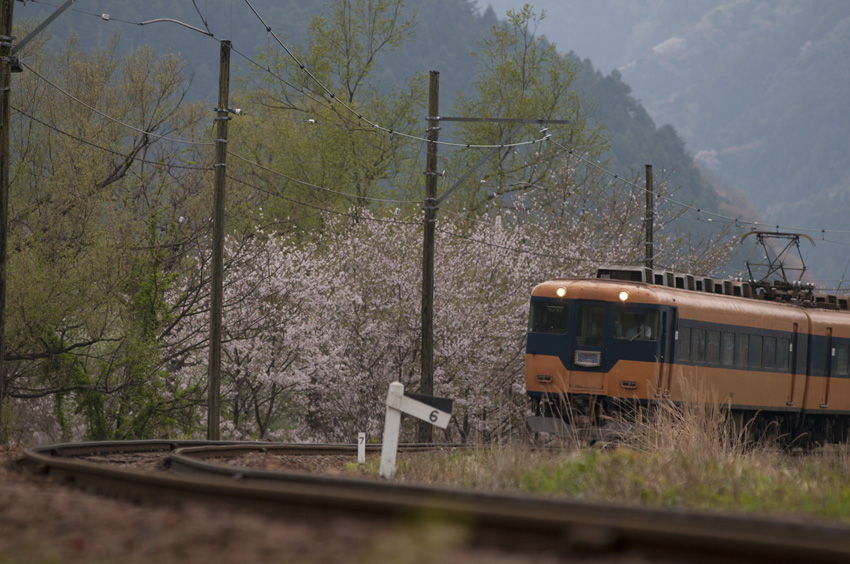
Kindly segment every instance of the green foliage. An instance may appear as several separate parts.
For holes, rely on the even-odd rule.
[[[819,460],[796,459],[768,451],[756,450],[732,461],[666,451],[640,452],[625,448],[617,449],[581,451],[562,462],[554,462],[530,469],[520,482],[524,491],[550,496],[568,496],[582,499],[663,507],[684,507],[748,513],[777,514],[809,514],[850,523],[850,488],[847,484],[847,473],[835,466],[835,459]]]
[[[207,105],[187,103],[191,70],[182,58],[145,47],[126,51],[116,35],[96,49],[82,50],[82,39],[72,36],[62,48],[53,49],[38,40],[28,48],[26,62],[39,72],[23,73],[14,84],[13,153],[7,346],[9,396],[21,399],[51,398],[59,436],[84,435],[100,439],[192,434],[196,428],[203,391],[196,352],[206,346],[195,319],[208,314],[210,188],[212,184],[210,113]],[[419,212],[422,187],[420,142],[375,128],[374,124],[415,135],[424,133],[425,68],[391,68],[416,41],[417,11],[400,0],[336,0],[310,18],[309,33],[292,43],[297,61],[272,41],[256,57],[262,66],[239,71],[232,105],[252,109],[230,123],[226,226],[237,242],[293,230],[297,248],[328,226],[324,210],[352,210],[354,226],[366,207],[382,221]],[[472,22],[462,44],[468,46],[481,34],[475,56],[478,73],[466,72],[472,90],[458,94],[453,114],[481,117],[567,119],[570,124],[551,127],[552,142],[500,150],[445,205],[479,217],[501,206],[520,206],[531,188],[551,188],[552,206],[589,224],[593,209],[620,209],[612,189],[593,167],[577,167],[568,152],[600,159],[608,145],[600,123],[592,121],[592,104],[578,86],[584,67],[535,34],[542,17],[527,5],[499,24],[491,11],[479,17],[472,3],[436,0],[415,6],[452,12],[451,29]],[[227,406],[235,429],[247,418],[255,418],[262,434],[290,426],[305,410],[280,389],[252,386],[263,370],[230,375],[245,402]],[[476,144],[499,142],[513,125],[484,122],[445,130],[446,137]],[[441,154],[449,180],[472,167],[481,151],[451,149]],[[640,107],[629,99],[617,127],[655,128]],[[470,49],[446,44],[432,51],[471,70]],[[684,152],[673,130],[664,128],[653,133],[656,145],[670,152]],[[268,304],[249,287],[231,299],[234,304],[251,304],[255,312]],[[616,77],[605,81],[613,99],[622,100],[628,90]],[[523,127],[509,142],[542,137],[537,125]],[[190,325],[193,332],[165,351],[164,342]],[[394,316],[394,312],[366,312],[355,322],[367,326],[375,315]],[[621,225],[626,230],[635,209],[631,198]],[[197,362],[192,377],[179,377],[186,362]],[[545,219],[526,213],[520,221]],[[144,14],[141,3],[127,14]],[[424,29],[436,32],[430,17]],[[265,5],[279,15],[286,9]],[[302,350],[285,351],[295,359]],[[412,329],[404,339],[416,341]]]
[[[10,397],[53,397],[59,437],[75,436],[84,428],[88,437],[100,439],[168,432],[170,422],[156,414],[170,410],[169,403],[185,408],[186,399],[164,395],[159,340],[171,321],[165,297],[181,263],[176,251],[197,235],[197,219],[181,223],[178,216],[191,216],[201,196],[196,187],[203,172],[173,167],[175,155],[192,158],[191,150],[177,150],[156,136],[191,135],[199,120],[199,107],[182,103],[187,81],[184,62],[143,49],[124,57],[117,56],[117,37],[108,48],[82,54],[72,39],[60,53],[30,52],[27,61],[56,86],[51,86],[34,73],[24,73],[16,84],[12,130],[13,171],[10,208],[10,245],[6,360],[14,363],[6,380]],[[131,131],[118,122],[138,125]]]
[[[266,195],[255,198],[256,209],[262,208],[262,217],[253,216],[257,223],[298,221],[302,226],[317,226],[316,213],[305,212],[305,207],[312,209],[348,207],[352,205],[377,207],[371,199],[385,197],[392,192],[401,172],[415,165],[415,152],[410,143],[375,128],[375,124],[401,131],[417,129],[416,111],[422,105],[424,83],[421,76],[411,78],[383,95],[375,73],[379,60],[393,53],[411,38],[414,16],[407,13],[401,0],[373,2],[359,0],[337,2],[310,21],[311,36],[308,44],[293,49],[299,56],[298,63],[275,45],[262,50],[259,59],[272,73],[252,68],[239,81],[247,105],[264,109],[262,115],[235,123],[236,150],[266,167],[262,169],[242,161],[237,163],[247,181],[236,188]],[[281,82],[277,76],[292,76],[292,82]],[[312,77],[300,68],[302,62]],[[268,170],[283,171],[283,176]]]
[[[396,479],[407,483],[431,483],[491,491],[515,491],[546,497],[565,497],[585,501],[668,508],[677,507],[726,512],[818,519],[850,523],[850,455],[846,446],[802,457],[758,447],[731,459],[669,450],[638,451],[626,446],[572,450],[567,447],[531,451],[520,445],[504,448],[447,450],[427,453],[399,453]],[[377,459],[368,459],[365,465],[347,465],[345,470],[365,475],[378,475]]]
[[[535,32],[543,17],[526,4],[521,10],[508,12],[506,22],[493,27],[490,33],[481,40],[479,49],[474,55],[478,63],[477,77],[472,83],[474,94],[459,93],[454,115],[487,118],[542,119],[569,120],[567,125],[530,125],[522,128],[505,142],[504,138],[517,126],[511,123],[475,122],[458,126],[458,134],[468,143],[486,144],[516,143],[542,137],[541,128],[548,128],[552,136],[552,142],[517,148],[510,147],[502,149],[452,197],[458,207],[481,212],[489,206],[503,204],[510,195],[528,190],[537,185],[548,186],[555,171],[564,166],[569,150],[595,159],[607,146],[598,129],[587,126],[587,111],[574,84],[577,70],[572,58],[561,54]],[[467,151],[461,157],[464,170],[470,168],[481,156]]]

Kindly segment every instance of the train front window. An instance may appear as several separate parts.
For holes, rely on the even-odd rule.
[[[567,333],[567,308],[566,304],[557,304],[542,302],[532,301],[531,305],[529,321],[529,330],[532,332],[542,333],[563,334]]]
[[[640,340],[642,341],[657,340],[658,336],[658,311],[647,309],[624,309],[620,308],[615,310],[614,319],[614,338],[623,339],[630,341]]]
[[[605,313],[605,309],[603,305],[588,304],[580,304],[577,309],[576,343],[580,346],[584,346],[597,347],[602,346]]]

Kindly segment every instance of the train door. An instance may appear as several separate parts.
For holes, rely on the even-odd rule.
[[[657,368],[658,372],[657,383],[657,395],[664,397],[669,397],[670,393],[672,371],[673,367],[673,340],[675,335],[676,317],[676,310],[664,308],[661,313],[661,326],[660,331],[659,354],[657,361]]]
[[[820,407],[823,408],[828,408],[828,399],[834,359],[835,353],[832,335],[832,328],[828,327],[826,330],[826,342],[825,375],[825,381],[823,391],[823,395]]]
[[[798,334],[798,323],[793,323],[793,333],[791,339],[789,348],[790,360],[790,386],[787,403],[788,406],[792,406],[794,402],[794,395],[796,382],[797,362]],[[783,351],[778,351],[780,355],[784,356],[785,352]],[[779,368],[782,368],[781,362]]]
[[[598,393],[604,391],[605,376],[603,362],[607,360],[603,354],[606,331],[605,332],[608,305],[604,302],[590,301],[577,301],[575,310],[573,338],[573,357],[569,367],[570,380],[569,385],[572,390]]]

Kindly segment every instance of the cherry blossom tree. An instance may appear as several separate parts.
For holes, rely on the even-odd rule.
[[[419,383],[421,255],[421,224],[418,218],[356,210],[343,214],[327,214],[322,232],[276,235],[259,230],[250,237],[229,240],[225,293],[223,383],[224,431],[235,437],[266,437],[291,440],[353,441],[358,432],[380,437],[387,386],[396,379],[415,392]],[[435,394],[455,399],[455,413],[443,441],[503,441],[524,424],[525,402],[522,376],[529,290],[536,284],[551,277],[589,275],[602,263],[633,263],[642,259],[643,198],[613,182],[595,187],[579,185],[566,172],[558,189],[528,191],[495,214],[474,219],[445,212],[438,222],[435,318]],[[194,301],[169,338],[175,366],[184,382],[201,382],[206,374],[206,326],[208,322],[208,296]],[[174,297],[175,305],[205,286],[206,264],[201,258],[194,274]],[[659,230],[676,216],[662,209]],[[413,440],[411,421],[405,438]],[[660,245],[669,243],[660,230]]]

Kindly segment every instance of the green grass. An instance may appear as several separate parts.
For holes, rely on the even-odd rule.
[[[439,484],[461,488],[518,493],[595,502],[666,508],[683,508],[809,520],[813,519],[850,524],[850,445],[836,445],[806,453],[788,453],[770,441],[744,442],[734,433],[725,412],[710,402],[693,403],[691,407],[667,406],[649,413],[638,414],[635,420],[636,432],[622,443],[601,448],[580,448],[566,441],[555,448],[533,449],[526,444],[425,453],[400,454],[395,481]],[[378,460],[373,460],[363,466],[351,468],[362,474],[378,476]]]
[[[770,449],[753,449],[733,458],[718,459],[675,450],[649,452],[623,445],[604,449],[533,450],[526,447],[503,447],[400,455],[395,481],[438,484],[469,489],[522,493],[544,497],[651,507],[682,508],[794,518],[812,518],[850,524],[850,450],[847,446],[827,452],[793,455]],[[364,475],[378,475],[377,460],[364,465],[348,467]]]

